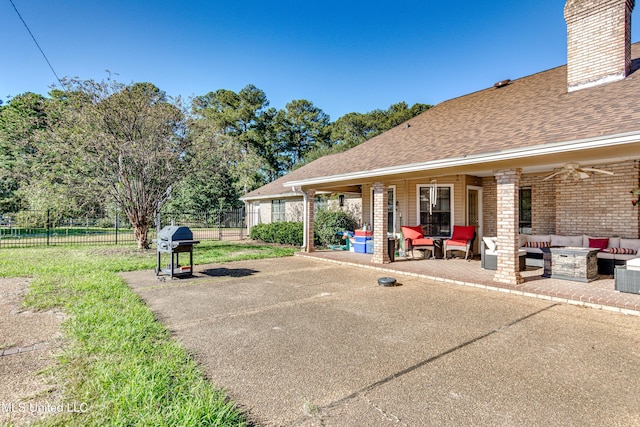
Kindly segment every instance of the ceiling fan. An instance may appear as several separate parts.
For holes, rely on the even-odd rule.
[[[580,167],[580,165],[576,163],[566,163],[562,168],[562,169],[544,178],[543,181],[548,180],[556,176],[561,176],[561,179],[566,179],[568,178],[574,180],[583,179],[591,177],[593,173],[597,173],[609,175],[614,175],[614,173],[609,171],[599,169],[584,167]]]

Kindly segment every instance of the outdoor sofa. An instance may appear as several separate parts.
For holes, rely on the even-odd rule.
[[[585,235],[571,236],[564,236],[551,234],[547,235],[528,235],[520,234],[520,248],[526,251],[526,264],[529,266],[543,266],[543,253],[542,248],[551,247],[572,247],[595,248],[600,250],[597,255],[598,263],[598,274],[609,275],[613,275],[615,266],[626,266],[626,261],[639,257],[638,251],[640,250],[640,239],[615,237],[598,237]]]
[[[571,236],[564,236],[551,234],[547,235],[527,235],[521,234],[519,254],[521,271],[527,266],[543,267],[543,248],[554,247],[569,247],[596,248],[600,250],[597,255],[598,265],[598,274],[607,275],[613,275],[615,266],[626,266],[626,261],[640,257],[640,239],[636,239],[616,237],[597,237],[585,235]],[[482,252],[482,269],[497,269],[497,237],[483,237]]]

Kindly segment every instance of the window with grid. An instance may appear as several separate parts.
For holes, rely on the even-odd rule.
[[[285,200],[272,200],[271,219],[272,223],[277,222],[283,222],[286,220],[285,209]]]
[[[452,225],[451,221],[452,217],[452,188],[449,186],[437,186],[436,189],[437,196],[433,204],[431,199],[432,187],[431,185],[418,186],[419,192],[418,198],[420,225],[422,225],[425,235],[429,236],[446,237],[451,236],[452,229]]]
[[[328,208],[328,197],[324,195],[319,195],[321,196],[315,196],[314,199],[314,213],[317,213],[318,211],[325,210]]]
[[[524,187],[519,189],[519,232],[522,234],[532,234],[532,191],[530,187]]]

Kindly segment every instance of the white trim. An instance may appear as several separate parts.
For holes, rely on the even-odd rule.
[[[436,184],[437,188],[441,188],[445,187],[449,188],[450,192],[450,231],[449,238],[453,230],[453,226],[455,221],[454,199],[455,199],[454,195],[455,185],[453,184]],[[421,225],[420,216],[421,212],[420,207],[420,188],[429,188],[433,187],[433,184],[416,184],[416,195],[417,223]]]
[[[282,193],[265,195],[255,196],[249,197],[243,196],[238,199],[242,201],[264,200],[273,199],[296,198],[303,198],[303,193],[301,192],[291,193],[293,192]]]
[[[476,240],[479,249],[482,241],[483,233],[483,187],[479,186],[475,186],[469,185],[466,191],[466,204],[465,219],[466,225],[472,225],[468,223],[468,210],[469,190],[474,190],[478,191],[478,226],[476,232]],[[478,253],[480,252],[478,249]]]
[[[356,172],[318,177],[301,180],[285,182],[283,185],[288,187],[295,186],[320,184],[358,179],[370,178],[397,174],[426,171],[434,169],[473,165],[506,160],[518,159],[543,155],[559,154],[568,152],[630,144],[640,142],[640,131],[568,141],[557,142],[525,147],[502,150],[495,152],[477,154],[466,156],[403,165]]]
[[[308,207],[308,202],[309,198],[307,193],[303,191],[303,242],[301,248],[304,251],[308,250],[308,232],[309,228]]]

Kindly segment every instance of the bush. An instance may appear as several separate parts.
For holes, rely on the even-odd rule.
[[[342,237],[336,234],[339,232],[347,230],[353,231],[357,228],[358,224],[357,220],[348,213],[341,210],[321,210],[316,213],[315,218],[314,228],[316,236],[322,246],[337,245],[342,243]]]
[[[303,222],[276,222],[278,223],[264,224],[259,224],[253,227],[250,232],[250,237],[256,240],[260,240],[264,242],[273,243],[287,244],[295,246],[301,246],[303,243]]]

